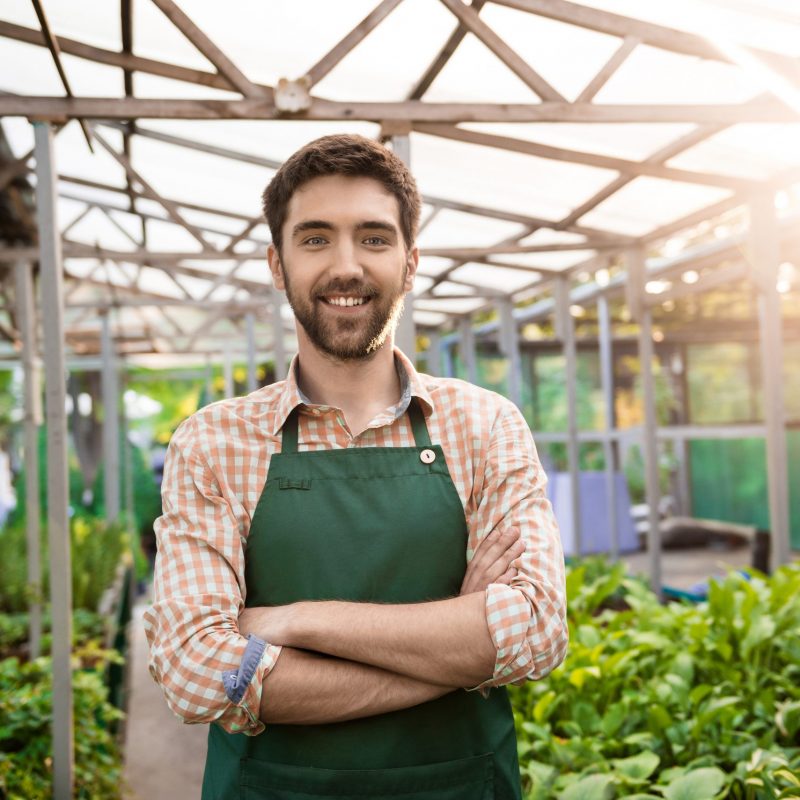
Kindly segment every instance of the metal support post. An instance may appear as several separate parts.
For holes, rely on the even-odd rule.
[[[509,398],[518,408],[522,409],[522,381],[521,358],[519,343],[519,332],[513,316],[513,302],[508,299],[497,302],[500,318],[500,349],[502,353],[508,360],[508,392]]]
[[[456,373],[454,359],[455,342],[449,342],[443,349],[444,363],[443,376],[450,378],[456,377]]]
[[[461,359],[466,373],[466,380],[474,384],[478,384],[477,371],[477,365],[475,339],[472,324],[471,317],[467,316],[461,319],[459,324],[460,328],[460,338],[459,347]]]
[[[612,330],[608,299],[605,295],[601,295],[598,300],[597,308],[599,332],[599,346],[601,385],[604,399],[604,416],[606,436],[603,442],[609,531],[612,560],[616,561],[619,557],[619,533],[616,482],[616,447],[611,435],[615,427],[615,402],[612,342]]]
[[[432,376],[442,376],[442,348],[441,337],[438,331],[431,331],[428,336],[429,340],[429,344],[427,358],[426,372]]]
[[[224,392],[225,398],[230,398],[234,396],[233,367],[233,358],[231,344],[228,340],[223,343],[223,365],[224,387]]]
[[[36,174],[36,196],[39,240],[45,363],[47,436],[47,490],[52,638],[53,702],[53,800],[71,800],[74,776],[73,702],[71,656],[72,619],[70,535],[68,510],[67,425],[65,405],[66,395],[63,308],[63,275],[60,238],[57,217],[56,169],[53,159],[52,129],[48,123],[34,123]]]
[[[104,488],[106,518],[111,523],[118,519],[120,511],[120,463],[119,440],[120,429],[119,422],[119,389],[115,347],[111,327],[110,311],[102,316],[101,348],[102,368],[103,424]]]
[[[646,496],[648,507],[648,531],[647,542],[650,570],[651,588],[660,597],[662,593],[661,560],[661,539],[659,509],[660,494],[656,404],[653,365],[652,315],[649,307],[644,301],[645,269],[644,254],[641,248],[633,248],[627,252],[628,268],[628,298],[632,315],[636,310],[640,327],[638,348],[641,374],[644,411],[643,444],[645,471]]]
[[[30,594],[29,609],[29,650],[31,659],[39,658],[41,650],[42,622],[40,527],[38,429],[42,419],[40,375],[36,362],[36,333],[32,265],[24,260],[16,263],[16,302],[22,342],[21,356],[24,380],[24,461],[26,473],[25,517],[26,523],[27,570],[27,583]]]
[[[763,192],[752,200],[750,206],[751,269],[754,282],[758,289],[758,304],[766,435],[768,494],[771,540],[771,565],[773,569],[790,561],[790,542],[788,462],[786,436],[786,415],[783,386],[783,343],[781,299],[776,287],[780,256],[779,245],[780,240],[772,192]]]
[[[247,392],[250,393],[256,390],[256,353],[255,330],[255,321],[253,313],[250,312],[245,315],[247,344]]]
[[[204,380],[205,394],[205,405],[211,403],[214,395],[213,378],[213,373],[210,355],[207,354],[205,362]]]
[[[125,400],[125,395],[123,391],[123,400],[121,406],[120,417],[122,432],[122,437],[124,473],[124,506],[128,525],[134,526],[134,506],[135,502],[134,493],[133,458],[133,444],[130,439],[130,433],[129,420]],[[124,386],[127,388],[128,375],[127,370],[123,373]]]
[[[395,343],[413,363],[416,357],[416,331],[413,317],[414,307],[414,294],[410,292],[404,297],[404,307],[395,332]],[[409,167],[411,162],[410,137],[408,133],[392,135],[391,144],[393,152]]]
[[[275,380],[280,381],[286,378],[287,372],[287,362],[282,319],[281,314],[282,294],[278,289],[273,286],[271,291],[272,297],[272,311],[271,316],[273,328],[273,342],[274,364]]]
[[[567,444],[568,466],[570,477],[573,538],[576,555],[582,555],[582,528],[580,494],[580,473],[577,408],[577,356],[574,323],[570,310],[569,285],[567,277],[559,277],[555,283],[556,334],[561,341],[565,367],[565,382],[567,405]]]

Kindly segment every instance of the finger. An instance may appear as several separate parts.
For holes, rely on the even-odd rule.
[[[493,563],[510,547],[519,539],[519,529],[512,527],[501,531],[498,529],[493,530],[480,544],[473,559],[479,565],[488,565]]]
[[[509,568],[494,582],[509,585],[512,579],[516,577],[517,571],[515,568]]]

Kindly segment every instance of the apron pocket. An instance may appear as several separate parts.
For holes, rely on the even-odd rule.
[[[241,800],[316,800],[320,798],[337,798],[341,800],[494,800],[494,774],[493,753],[463,759],[416,766],[369,770],[336,770],[288,765],[244,758],[241,762]]]

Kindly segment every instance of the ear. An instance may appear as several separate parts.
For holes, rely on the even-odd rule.
[[[283,276],[283,272],[281,268],[280,257],[276,247],[271,243],[267,249],[267,261],[272,277],[273,285],[280,290],[285,290],[285,284]]]
[[[414,285],[414,280],[417,272],[419,261],[419,249],[415,245],[407,254],[407,272],[404,286],[404,290],[406,293],[412,290]]]

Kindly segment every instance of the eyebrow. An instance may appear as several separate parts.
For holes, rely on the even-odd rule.
[[[299,223],[292,228],[292,237],[310,230],[334,230],[334,225],[328,221],[320,220],[306,220]],[[391,223],[379,220],[366,220],[356,225],[356,231],[371,230],[383,231],[398,236],[398,231],[397,227]]]

